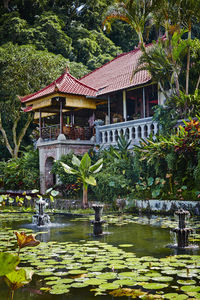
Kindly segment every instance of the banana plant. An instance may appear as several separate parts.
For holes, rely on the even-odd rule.
[[[94,165],[91,164],[91,160],[88,154],[86,152],[80,161],[77,156],[73,155],[72,159],[72,163],[75,168],[73,168],[66,164],[62,162],[61,163],[66,173],[76,175],[77,179],[82,183],[83,187],[83,198],[82,200],[83,208],[87,208],[88,206],[88,185],[91,185],[96,186],[96,180],[94,176],[91,175],[98,173],[102,168],[103,166],[103,160],[102,158],[97,161]]]

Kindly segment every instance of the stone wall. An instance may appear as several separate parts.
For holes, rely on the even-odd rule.
[[[71,152],[75,153],[76,155],[80,154],[84,154],[86,152],[92,147],[94,146],[94,143],[90,141],[82,140],[66,140],[65,136],[61,135],[60,135],[57,140],[51,141],[44,141],[40,138],[37,143],[37,147],[39,150],[40,177],[40,191],[43,195],[47,189],[56,183],[57,180],[51,172],[52,165],[54,160],[59,160],[63,154],[64,155],[65,155]]]
[[[135,200],[135,206],[136,208],[145,212],[156,213],[168,213],[172,214],[177,210],[181,208],[182,208],[189,211],[192,215],[196,215],[200,216],[200,201],[190,201],[170,200],[155,200],[151,199],[153,200]]]

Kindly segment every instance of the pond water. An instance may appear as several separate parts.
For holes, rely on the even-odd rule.
[[[32,248],[24,248],[21,254],[21,267],[30,266],[35,270],[32,282],[15,292],[14,300],[40,299],[45,300],[58,299],[62,300],[66,299],[70,300],[95,299],[99,300],[116,299],[128,299],[128,296],[118,297],[113,297],[112,290],[117,290],[121,287],[127,289],[141,291],[141,295],[126,294],[131,298],[140,299],[194,299],[200,299],[200,256],[199,248],[182,251],[167,246],[175,243],[175,236],[169,230],[177,225],[177,221],[166,217],[154,216],[150,218],[133,216],[119,217],[109,217],[104,228],[105,234],[99,237],[94,237],[91,222],[86,218],[75,218],[64,216],[51,216],[52,225],[39,228],[31,224],[31,218],[29,214],[0,214],[0,251],[10,250],[13,254],[16,243],[13,234],[13,230],[37,233],[36,238],[42,242],[39,246]],[[0,300],[7,300],[8,288],[4,282],[0,280]],[[198,231],[199,219],[189,225],[197,229],[191,242],[199,243],[200,239]],[[58,286],[59,281],[61,285],[60,289],[65,290],[64,294],[60,293],[56,294],[55,290]],[[168,293],[179,294],[179,298],[172,298]],[[87,285],[87,281],[93,279],[98,280],[91,283]],[[6,244],[6,240],[10,236],[10,242]],[[113,288],[104,284],[114,284]],[[184,290],[185,286],[194,288]],[[50,288],[46,291],[40,288]]]

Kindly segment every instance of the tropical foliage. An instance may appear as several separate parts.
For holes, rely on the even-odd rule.
[[[177,129],[177,133],[173,134],[169,137],[158,136],[156,140],[150,139],[141,142],[140,146],[136,146],[134,150],[136,154],[135,159],[137,162],[138,168],[140,171],[138,183],[135,186],[135,191],[137,195],[145,196],[149,198],[159,198],[172,199],[177,198],[182,200],[185,199],[198,199],[200,192],[199,180],[200,150],[199,142],[200,136],[200,123],[199,119],[191,120],[187,122],[185,120],[183,126],[180,125]]]
[[[30,190],[39,187],[39,158],[38,151],[29,148],[25,150],[20,158],[15,158],[11,159],[6,162],[4,161],[0,162],[0,185],[2,189],[7,190]]]
[[[80,161],[78,157],[74,155],[73,154],[72,160],[72,164],[77,168],[75,169],[66,164],[62,162],[61,163],[66,173],[76,175],[77,179],[80,181],[83,186],[83,207],[86,208],[88,207],[88,185],[96,186],[96,181],[94,176],[91,175],[98,173],[102,168],[103,166],[103,160],[102,158],[98,160],[95,164],[91,165],[91,160],[88,154],[89,153],[85,153]]]

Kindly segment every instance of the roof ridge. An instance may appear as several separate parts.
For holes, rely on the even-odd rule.
[[[51,83],[40,90],[31,94],[26,95],[23,97],[21,97],[21,101],[23,102],[27,99],[38,94],[39,93],[52,86],[53,85],[55,85],[57,80],[60,80],[62,76],[63,77],[65,74],[64,72],[61,76],[52,82]]]
[[[65,72],[64,76],[65,74],[66,76],[66,74],[79,84],[87,88],[92,89],[92,90],[97,92],[98,90],[90,86],[83,83],[78,79],[70,74],[69,72]]]
[[[80,80],[84,79],[85,78],[93,73],[94,73],[105,66],[109,64],[115,60],[119,58],[128,54],[137,52],[138,51],[142,49],[140,47],[136,47],[136,48],[130,51],[121,53],[121,54],[109,61],[98,68],[92,71],[80,78]],[[148,44],[147,45],[146,43],[145,48],[150,46],[151,45],[153,44],[151,43]]]
[[[137,47],[137,48],[130,51],[121,53],[121,54],[109,61],[98,68],[92,71],[80,78],[81,81],[83,79],[95,72],[107,65],[114,61],[115,60],[130,53],[133,53],[139,51],[137,50],[141,50],[141,49]]]

